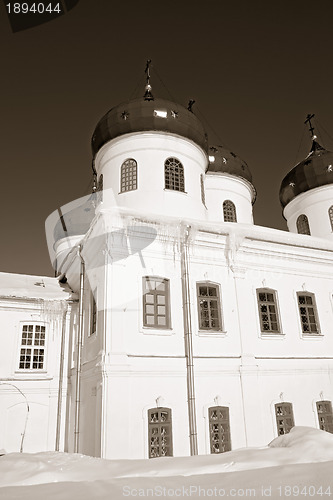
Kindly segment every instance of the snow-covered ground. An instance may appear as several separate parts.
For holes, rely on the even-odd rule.
[[[149,460],[107,460],[88,457],[83,455],[52,452],[29,454],[12,453],[0,457],[0,498],[6,500],[22,499],[27,500],[109,500],[129,498],[232,498],[266,498],[275,499],[298,498],[333,499],[333,435],[316,429],[305,427],[294,427],[289,434],[277,438],[266,447],[237,450],[217,455],[174,458],[161,458]]]

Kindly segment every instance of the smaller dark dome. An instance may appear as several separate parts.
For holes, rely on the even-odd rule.
[[[333,184],[333,153],[324,148],[315,140],[313,140],[311,151],[305,159],[299,163],[286,175],[281,184],[280,191],[280,201],[283,208],[293,199],[300,194],[312,189],[329,184]]]
[[[239,177],[243,178],[252,183],[252,176],[249,168],[246,162],[244,161],[235,154],[222,146],[210,146],[208,151],[209,157],[209,163],[206,174],[207,173],[215,172],[220,173],[225,173]]]
[[[207,135],[200,121],[193,113],[182,106],[174,102],[160,98],[148,100],[143,98],[139,98],[115,106],[104,115],[96,126],[92,139],[92,149],[94,157],[104,144],[113,139],[119,136],[135,132],[150,131],[160,131],[174,134],[188,138],[197,144],[205,151],[207,151]]]

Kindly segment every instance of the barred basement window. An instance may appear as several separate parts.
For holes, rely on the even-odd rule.
[[[311,293],[297,292],[298,304],[301,324],[302,328],[302,332],[306,334],[318,334],[320,333],[318,317],[314,294]]]
[[[302,214],[297,218],[296,224],[298,233],[301,234],[311,235],[310,230],[308,219],[306,215]]]
[[[264,333],[280,333],[280,328],[277,307],[276,291],[268,289],[257,289],[257,297],[259,313],[261,332]]]
[[[291,403],[284,402],[275,404],[275,412],[277,425],[277,429],[278,435],[288,434],[293,426],[294,428],[294,419],[292,405]]]
[[[331,401],[318,401],[320,402],[316,402],[319,425],[320,429],[326,431],[330,433],[333,433],[333,418],[332,405]]]
[[[224,222],[237,222],[236,209],[235,205],[234,204],[231,200],[225,200],[223,203],[223,214]]]
[[[151,327],[163,329],[166,329],[170,327],[169,295],[169,280],[156,277],[143,277],[143,325],[147,327]]]
[[[208,409],[209,419],[210,448],[211,453],[221,453],[226,452],[231,450],[230,428],[229,415],[229,407],[216,406]]]
[[[103,200],[103,174],[101,174],[98,181],[97,188],[97,196],[96,198],[97,204],[102,202]]]
[[[201,189],[201,197],[203,205],[205,205],[205,195],[204,182],[204,178],[203,174],[200,175]]]
[[[137,162],[133,159],[128,159],[123,162],[121,169],[121,182],[120,191],[125,192],[137,189]]]
[[[167,408],[148,409],[148,428],[149,450],[149,458],[168,456],[173,456],[172,437],[172,420],[171,409]]]
[[[175,190],[178,191],[185,192],[184,179],[184,170],[183,166],[179,160],[173,157],[170,157],[165,162],[165,189]]]
[[[22,326],[21,344],[20,351],[19,369],[43,369],[45,362],[45,325],[26,324]]]
[[[90,306],[90,330],[89,335],[93,335],[96,331],[97,319],[97,310],[96,299],[97,289],[95,289],[95,291],[91,293]]]
[[[199,327],[200,330],[209,330],[220,331],[222,330],[221,311],[221,307],[219,293],[219,286],[209,283],[197,283],[197,301],[198,305]]]
[[[329,217],[331,225],[332,232],[333,230],[333,204],[329,209],[328,214],[329,212]]]

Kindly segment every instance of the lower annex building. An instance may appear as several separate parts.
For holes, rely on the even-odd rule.
[[[113,107],[97,124],[92,140],[95,193],[58,209],[45,221],[50,257],[58,278],[0,274],[0,447],[8,452],[21,450],[31,452],[56,449],[107,458],[144,458],[160,456],[219,453],[245,446],[261,446],[296,425],[310,426],[333,432],[332,402],[333,398],[333,154],[322,147],[314,137],[310,154],[290,171],[281,184],[280,197],[290,232],[255,226],[251,210],[256,194],[248,164],[222,146],[208,146],[205,129],[190,108],[154,97],[148,80],[145,96]]]

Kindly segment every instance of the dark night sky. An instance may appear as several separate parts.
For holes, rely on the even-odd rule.
[[[281,180],[294,164],[306,156],[310,147],[310,136],[304,124],[307,113],[316,113],[317,135],[328,149],[333,150],[333,61],[333,1],[216,1],[195,2],[183,1],[153,2],[98,0],[81,0],[75,8],[60,18],[29,30],[12,34],[3,3],[0,10],[1,76],[1,149],[2,183],[1,208],[2,214],[1,271],[30,274],[52,275],[44,233],[44,220],[58,207],[90,192],[92,179],[90,141],[95,126],[103,114],[116,104],[143,93],[145,61],[149,58],[153,60],[152,83],[155,96],[171,98],[184,105],[193,97],[196,101],[194,111],[204,121],[211,143],[224,145],[246,160],[250,167],[258,194],[254,212],[256,224],[287,230],[278,197]],[[160,82],[159,75],[169,93]]]

